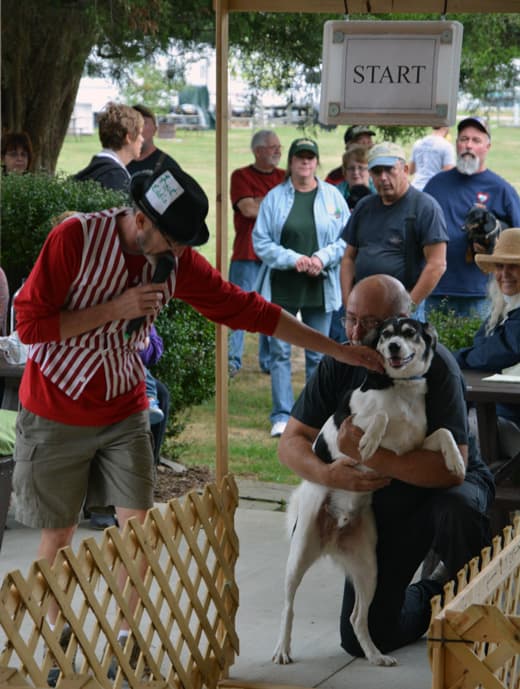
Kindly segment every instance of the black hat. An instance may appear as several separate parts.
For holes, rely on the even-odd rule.
[[[491,132],[488,124],[484,118],[476,116],[471,116],[463,119],[458,123],[457,128],[458,134],[465,128],[469,126],[473,126],[480,130],[486,134],[491,138]]]
[[[208,200],[204,191],[194,179],[177,166],[167,165],[154,171],[147,170],[135,173],[132,177],[130,183],[130,197],[136,205],[154,224],[161,231],[175,241],[186,245],[195,246],[201,245],[207,242],[209,237],[209,232],[205,222],[208,211]]]
[[[363,134],[375,136],[375,132],[371,130],[368,126],[360,125],[353,125],[346,129],[344,136],[344,140],[345,144],[351,143],[354,139]]]

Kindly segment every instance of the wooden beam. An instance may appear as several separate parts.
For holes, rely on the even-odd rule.
[[[520,12],[520,0],[421,0],[420,9],[416,0],[318,0],[254,0],[229,0],[227,9],[231,12],[250,12],[259,11],[263,12],[308,13],[324,13],[339,14],[378,13],[416,13],[419,8],[421,13],[437,13],[441,15],[445,13],[506,13]]]
[[[227,234],[228,182],[228,126],[229,122],[228,103],[228,75],[229,19],[227,0],[215,0],[216,20],[216,83],[217,87],[216,118],[216,268],[227,278],[227,259],[228,249]],[[218,484],[228,472],[228,347],[227,338],[228,328],[218,325],[216,329],[216,479]]]

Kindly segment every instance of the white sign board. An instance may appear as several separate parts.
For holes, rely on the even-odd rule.
[[[396,124],[441,126],[454,124],[456,112],[463,30],[462,23],[449,21],[327,21],[324,26],[322,83],[321,88],[320,121],[326,124]]]

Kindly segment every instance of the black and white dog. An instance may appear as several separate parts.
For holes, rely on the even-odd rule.
[[[293,493],[288,507],[287,522],[291,540],[285,578],[285,598],[279,638],[273,654],[273,662],[284,664],[291,662],[290,645],[295,593],[305,573],[316,560],[327,554],[340,564],[355,588],[355,605],[350,620],[359,642],[369,662],[378,665],[396,665],[395,658],[382,654],[372,641],[368,628],[368,611],[375,592],[377,576],[376,546],[377,536],[370,493],[332,489],[304,480]],[[384,358],[385,374],[368,372],[363,385],[352,392],[349,405],[354,423],[364,431],[359,446],[363,461],[369,458],[380,445],[399,454],[420,448],[442,452],[447,468],[458,476],[465,476],[465,464],[451,433],[446,429],[439,429],[426,438],[427,424],[425,408],[426,381],[424,377],[431,363],[438,336],[433,327],[409,318],[394,318],[386,321],[369,335],[365,343],[374,346]],[[338,428],[348,413],[348,409],[342,409],[328,419],[315,441],[313,449],[322,460],[330,462],[343,456],[337,445]]]

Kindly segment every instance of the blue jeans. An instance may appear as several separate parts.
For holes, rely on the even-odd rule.
[[[341,324],[341,319],[345,317],[346,314],[344,304],[340,308],[332,312],[331,324],[330,329],[329,336],[334,340],[340,343],[344,343],[347,339],[345,327]]]
[[[255,287],[257,278],[261,263],[255,261],[245,260],[231,261],[229,271],[229,281],[247,291],[253,291]],[[228,340],[228,365],[232,368],[239,370],[242,366],[242,360],[244,344],[244,330],[234,330],[230,332]],[[259,334],[259,365],[262,371],[269,372],[269,338],[265,335]]]
[[[426,298],[426,316],[428,317],[430,310],[440,310],[445,313],[449,311],[454,311],[456,315],[465,317],[478,315],[483,320],[489,315],[489,302],[487,298],[483,297],[461,297],[445,295],[433,295]]]
[[[149,399],[152,398],[157,399],[157,389],[156,380],[153,376],[148,368],[145,368],[145,382],[146,394]]]
[[[272,424],[280,421],[287,422],[289,418],[294,402],[291,375],[291,345],[286,342],[274,337],[270,337],[270,359],[272,406],[270,418]],[[303,323],[327,335],[329,334],[332,315],[332,311],[327,313],[321,308],[304,308],[300,310]],[[322,354],[309,350],[305,350],[306,381],[311,376],[322,357]],[[296,309],[285,308],[294,315],[298,313]]]

